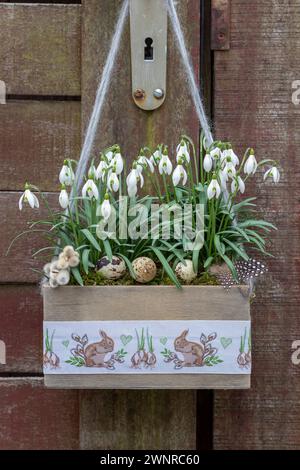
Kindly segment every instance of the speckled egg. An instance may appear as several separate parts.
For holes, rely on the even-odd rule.
[[[193,268],[193,264],[191,260],[185,260],[185,265],[183,262],[179,262],[176,267],[175,269],[175,273],[177,277],[181,280],[186,283],[190,283],[197,277],[197,273],[195,273]]]
[[[143,284],[151,281],[155,278],[157,271],[156,265],[153,260],[147,257],[138,257],[133,261],[132,266],[136,277],[136,281]]]
[[[116,280],[120,278],[124,275],[126,271],[126,267],[125,263],[123,259],[117,256],[113,256],[111,262],[107,256],[103,256],[96,264],[96,271],[105,279],[112,280]]]

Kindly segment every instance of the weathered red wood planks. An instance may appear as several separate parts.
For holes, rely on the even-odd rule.
[[[5,81],[8,94],[21,95],[80,95],[80,5],[2,4],[0,6],[0,80]]]
[[[10,285],[0,285],[0,304],[1,308],[0,319],[0,339],[5,342],[6,348],[6,365],[0,365],[0,377],[2,373],[42,373],[42,321],[43,317],[42,306],[42,298],[40,294],[38,286]]]
[[[0,426],[0,449],[4,450],[59,449],[78,449],[78,391],[72,391],[48,390],[43,387],[43,378],[0,378],[1,413]]]
[[[32,259],[32,254],[41,247],[45,247],[44,233],[36,233],[26,234],[16,241],[8,255],[6,255],[8,248],[14,237],[28,229],[27,221],[35,221],[47,217],[48,213],[40,197],[40,210],[32,209],[25,205],[22,211],[19,211],[18,202],[22,192],[8,192],[2,191],[0,194],[0,218],[1,222],[0,227],[0,283],[10,283],[14,282],[23,283],[39,282],[39,274],[33,272],[31,268],[40,268],[44,265],[42,259],[36,260]],[[58,194],[48,194],[52,207],[58,207]]]
[[[254,360],[254,371],[251,390],[246,392],[215,392],[214,443],[215,449],[298,449],[300,445],[300,427],[299,368],[291,363],[291,345],[293,340],[298,339],[300,328],[299,305],[300,300],[299,281],[300,272],[299,261],[300,214],[299,157],[300,141],[299,137],[300,111],[292,102],[292,81],[300,76],[300,63],[295,59],[300,46],[300,5],[296,0],[279,2],[262,2],[255,0],[248,4],[240,0],[231,0],[231,51],[215,53],[215,85],[214,94],[215,108],[214,113],[217,138],[229,138],[240,151],[249,145],[254,146],[258,158],[270,157],[280,161],[284,169],[282,179],[278,186],[263,185],[261,171],[257,177],[258,186],[257,194],[262,212],[279,227],[274,236],[273,252],[276,258],[268,261],[270,272],[257,291],[257,297],[252,307]]]
[[[0,173],[0,190],[23,190],[25,182],[29,182],[48,191],[59,191],[58,173],[65,157],[77,159],[80,152],[81,137],[80,132],[80,102],[72,101],[53,101],[9,100],[6,105],[0,106],[0,154],[1,158]]]

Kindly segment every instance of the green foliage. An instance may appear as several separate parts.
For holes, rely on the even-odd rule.
[[[204,359],[204,364],[211,367],[220,363],[225,362],[218,356],[209,356]]]
[[[65,362],[73,366],[80,367],[81,367],[85,365],[85,362],[83,358],[79,356],[76,357],[72,356],[67,360]]]

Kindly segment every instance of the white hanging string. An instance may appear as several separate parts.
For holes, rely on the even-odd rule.
[[[196,82],[191,61],[190,56],[187,50],[182,30],[177,13],[173,0],[165,0],[165,4],[171,21],[172,25],[177,41],[182,60],[186,73],[190,89],[191,94],[198,117],[200,123],[206,139],[206,143],[210,146],[213,141],[213,138],[207,116],[206,115],[204,107],[199,88]]]
[[[97,90],[96,97],[92,113],[87,129],[79,161],[77,166],[75,178],[75,190],[72,190],[71,197],[71,205],[74,206],[74,196],[79,193],[88,164],[96,133],[99,123],[104,102],[109,86],[112,73],[119,47],[125,23],[129,10],[129,0],[124,0],[116,26],[108,56],[103,71],[99,85]],[[204,108],[199,89],[196,82],[189,54],[186,47],[184,38],[176,10],[173,0],[165,0],[167,10],[170,17],[181,55],[182,60],[187,76],[191,94],[198,117],[199,121],[205,136],[207,145],[211,145],[213,139],[208,120]]]
[[[75,190],[71,195],[71,201],[75,201],[72,199],[75,195],[75,191],[77,195],[78,194],[84,178],[92,149],[96,133],[100,120],[101,113],[109,86],[114,65],[119,48],[121,38],[129,8],[129,0],[124,0],[116,26],[108,56],[105,64],[99,85],[97,90],[96,97],[91,117],[87,129],[79,161],[78,162],[75,178]],[[71,203],[73,207],[74,202]]]

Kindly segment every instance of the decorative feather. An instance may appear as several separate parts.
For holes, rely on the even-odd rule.
[[[261,275],[267,272],[268,268],[261,262],[254,259],[250,259],[246,261],[240,260],[235,262],[234,264],[237,274],[237,279],[234,279],[231,272],[228,267],[225,263],[221,265],[213,265],[209,270],[210,274],[216,277],[216,278],[225,289],[230,289],[234,285],[244,284],[248,284],[252,289],[254,282],[254,280]]]

